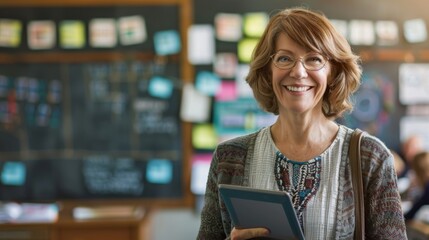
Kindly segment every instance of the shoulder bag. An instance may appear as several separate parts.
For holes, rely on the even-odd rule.
[[[352,180],[353,187],[355,200],[355,227],[354,240],[361,240],[365,238],[365,229],[364,204],[363,185],[361,163],[361,151],[360,153],[361,140],[364,132],[359,129],[355,129],[351,137],[349,149],[349,158],[351,166]]]

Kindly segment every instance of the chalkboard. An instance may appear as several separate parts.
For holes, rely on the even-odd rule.
[[[91,58],[68,62],[64,61],[55,62],[13,62],[0,65],[0,201],[40,201],[102,199],[155,199],[182,200],[186,191],[183,184],[184,168],[182,123],[179,117],[182,81],[178,56],[155,56],[153,35],[157,32],[167,30],[179,30],[179,6],[173,5],[132,6],[70,7],[16,7],[0,8],[0,17],[22,20],[24,28],[21,44],[16,48],[0,48],[6,54],[36,53],[26,43],[26,24],[33,20],[53,20],[56,24],[63,20],[74,19],[83,21],[86,25],[94,18],[116,18],[139,15],[145,18],[147,39],[141,44],[121,45],[108,49],[99,49],[86,45],[80,49],[62,49],[58,41],[53,49],[36,51],[40,53],[56,53],[60,56],[73,52],[89,56],[105,52],[106,59],[91,60]],[[150,85],[154,78],[167,82],[171,92],[155,95]],[[86,33],[86,43],[90,39]],[[160,15],[165,20],[159,21]]]
[[[95,199],[155,199],[159,198],[170,199],[179,199],[184,196],[181,187],[181,180],[182,176],[179,159],[154,159],[150,160],[125,157],[114,157],[106,155],[95,155],[79,159],[43,159],[12,162],[22,164],[26,172],[22,184],[14,184],[13,180],[2,178],[2,191],[0,191],[0,200],[5,201],[43,201]],[[3,175],[7,174],[5,166],[9,161],[1,161],[0,165]]]

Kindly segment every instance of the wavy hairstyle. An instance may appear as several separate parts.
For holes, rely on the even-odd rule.
[[[325,116],[329,118],[336,118],[342,116],[345,111],[350,111],[354,108],[350,96],[360,87],[360,79],[362,71],[359,62],[359,57],[353,53],[349,44],[345,38],[339,33],[324,15],[307,9],[297,7],[283,10],[272,16],[261,38],[253,51],[249,74],[246,79],[253,91],[255,98],[264,110],[279,115],[279,110],[278,103],[273,90],[272,81],[271,60],[270,56],[275,53],[276,42],[280,34],[284,33],[294,41],[310,51],[314,51],[320,53],[328,58],[331,66],[331,71],[328,77],[328,86],[323,98],[322,110]]]

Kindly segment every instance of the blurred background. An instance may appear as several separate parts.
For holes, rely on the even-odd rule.
[[[0,0],[0,202],[0,239],[72,239],[77,236],[95,239],[194,239],[197,234],[208,169],[215,146],[226,139],[255,131],[274,122],[275,116],[262,111],[254,100],[250,89],[245,82],[252,51],[271,15],[285,8],[299,6],[323,12],[350,42],[354,52],[361,56],[363,69],[362,86],[354,96],[355,110],[337,121],[352,128],[359,127],[380,138],[391,149],[401,154],[401,144],[410,136],[417,135],[423,139],[424,148],[429,150],[429,52],[427,2],[423,0],[355,0],[351,1],[329,0],[296,1],[272,0],[219,0],[215,1],[193,0],[89,0],[85,1],[17,0],[13,2]],[[118,225],[122,226],[106,236],[100,234],[111,226]]]

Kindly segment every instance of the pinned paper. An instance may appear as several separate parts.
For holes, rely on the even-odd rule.
[[[395,21],[377,21],[375,26],[377,38],[377,43],[382,46],[389,46],[397,44],[399,40],[398,27]]]
[[[251,60],[252,55],[255,48],[258,42],[258,39],[251,39],[247,38],[249,39],[244,39],[239,42],[238,45],[238,57],[239,61],[245,63],[249,63]]]
[[[149,85],[149,94],[152,96],[167,99],[171,97],[173,90],[173,86],[174,88],[172,81],[169,79],[157,76],[150,78]]]
[[[76,20],[65,20],[60,23],[60,43],[61,47],[68,49],[70,49],[83,48],[85,44],[85,31],[84,24],[82,21]]]
[[[189,122],[207,122],[210,116],[211,104],[211,98],[196,90],[192,84],[189,83],[184,85],[183,89],[181,107],[180,112],[181,120]]]
[[[221,81],[220,89],[216,95],[215,99],[217,100],[215,101],[233,101],[237,99],[236,81]]]
[[[24,184],[26,179],[26,166],[21,162],[13,162],[9,161],[4,163],[3,168],[1,174],[1,181],[3,185],[10,185],[19,186]]]
[[[95,48],[111,48],[117,46],[117,39],[116,20],[109,18],[101,18],[97,19],[92,19],[89,23],[90,38],[89,39],[91,46]]]
[[[173,176],[173,168],[172,164],[170,160],[162,159],[152,159],[148,161],[146,169],[146,176],[147,180],[149,183],[160,184],[166,184],[171,183]]]
[[[408,104],[429,103],[429,68],[429,64],[414,64],[401,64],[399,68],[399,99],[402,104]]]
[[[167,30],[169,31],[164,31],[156,32],[154,36],[154,41],[155,51],[157,55],[167,55],[176,54],[180,52],[181,48],[181,43],[179,33],[175,30]]]
[[[248,13],[244,15],[243,26],[244,34],[248,37],[253,37],[257,38],[261,37],[269,21],[269,15],[263,12],[256,12],[254,13]]]
[[[191,63],[196,65],[201,64],[211,64],[214,59],[215,50],[214,31],[213,26],[208,24],[203,24],[199,25],[195,25],[191,26],[188,30],[188,58]]]
[[[243,98],[253,98],[253,92],[251,88],[247,82],[246,83],[246,78],[249,72],[250,66],[247,64],[239,64],[237,68],[236,82],[236,86],[238,97]]]
[[[31,21],[28,25],[27,29],[28,29],[27,38],[28,36],[28,45],[30,49],[38,50],[39,49],[50,49],[54,47],[56,43],[56,27],[54,22],[52,21]]]
[[[146,26],[144,18],[140,16],[126,16],[128,17],[123,17],[119,18],[119,33],[120,41],[122,45],[133,45],[143,43],[146,39],[147,37]]]
[[[223,78],[233,78],[235,75],[238,62],[237,55],[233,53],[218,53],[216,56],[213,68],[214,68],[214,72],[219,76]]]
[[[427,151],[429,151],[429,120],[427,116],[405,116],[400,119],[400,141],[402,142],[409,138],[411,136],[416,135],[422,138],[423,148]]]
[[[412,19],[404,22],[404,35],[406,40],[411,43],[423,42],[426,41],[427,37],[427,33],[425,21],[422,19]]]
[[[196,89],[202,93],[203,93],[210,96],[214,96],[219,90],[220,86],[220,78],[215,74],[211,72],[206,71],[202,71],[197,73],[196,80]]]
[[[203,149],[210,150],[215,149],[216,145],[218,144],[218,140],[216,135],[215,130],[212,124],[195,124],[197,125],[193,125],[192,132],[192,143],[194,148],[197,149]]]
[[[203,195],[205,192],[207,180],[211,162],[212,154],[197,154],[192,157],[192,162],[191,183],[191,189],[192,193],[199,195]]]
[[[19,20],[7,19],[0,19],[0,46],[3,47],[17,47],[20,45],[21,41],[22,24]]]
[[[330,19],[330,21],[335,28],[343,37],[347,39],[348,35],[348,25],[347,21],[343,20],[335,19]]]
[[[366,20],[351,20],[349,24],[349,39],[352,45],[373,45],[375,42],[375,34],[374,25],[372,21]]]
[[[225,41],[237,41],[241,39],[242,37],[242,19],[241,15],[237,14],[223,13],[218,13],[215,17],[216,37],[218,40]]]

